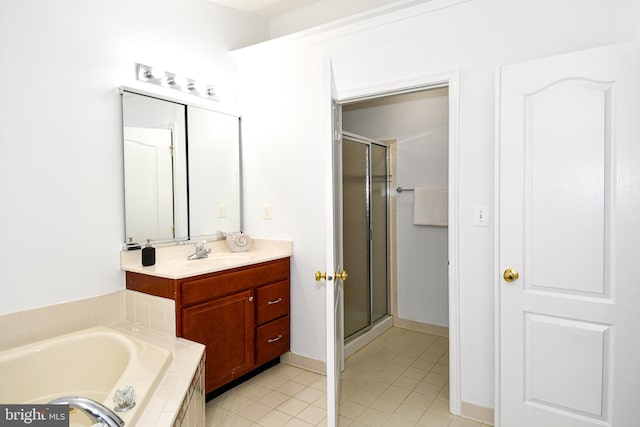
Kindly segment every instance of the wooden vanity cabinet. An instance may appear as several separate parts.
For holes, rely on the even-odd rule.
[[[206,392],[211,392],[290,350],[290,261],[288,257],[278,260],[197,276],[174,280],[127,272],[127,288],[133,290],[174,299],[176,303],[176,335],[201,343],[206,346],[205,373]]]

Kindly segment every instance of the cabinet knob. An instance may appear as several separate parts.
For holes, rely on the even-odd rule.
[[[251,302],[255,299],[253,298],[255,297],[251,296],[247,299]]]

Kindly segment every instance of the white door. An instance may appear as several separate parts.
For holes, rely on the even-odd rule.
[[[174,239],[174,208],[172,142],[172,131],[167,129],[160,129],[125,127],[124,132],[125,186],[127,190],[125,194],[125,203],[127,208],[126,225],[126,237],[134,242],[143,243],[148,239],[155,240]]]
[[[342,227],[341,185],[342,181],[341,160],[342,149],[341,144],[340,112],[341,108],[336,100],[337,96],[330,59],[325,59],[325,97],[326,102],[324,106],[325,116],[325,136],[327,152],[326,215],[327,220],[326,227],[327,231],[326,250],[326,316],[327,407],[327,427],[334,427],[338,425],[340,390],[340,375],[343,368],[344,346],[343,317],[343,309],[342,305],[344,276],[340,276],[343,272]]]
[[[634,43],[606,47],[534,61],[502,68],[500,78],[499,174],[499,388],[496,417],[501,427],[542,427],[633,426],[639,423],[640,353],[640,191],[640,45]]]

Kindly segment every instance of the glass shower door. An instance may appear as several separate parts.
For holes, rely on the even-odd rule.
[[[388,314],[388,237],[388,219],[387,148],[370,140],[343,132],[343,232],[344,264],[349,273],[349,278],[344,287],[344,330],[346,338],[357,334]]]
[[[344,264],[349,273],[349,278],[344,287],[344,336],[348,337],[368,326],[371,322],[370,314],[369,265],[369,238],[368,197],[369,183],[368,177],[369,149],[367,145],[343,138],[343,244]]]

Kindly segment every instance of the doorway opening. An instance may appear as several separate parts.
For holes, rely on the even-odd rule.
[[[388,316],[377,325],[373,323],[355,335],[356,339],[349,340],[346,326],[345,357],[351,355],[394,325],[448,338],[449,355],[449,409],[454,414],[460,414],[459,379],[459,353],[457,261],[458,246],[457,201],[458,196],[457,137],[457,73],[452,73],[437,81],[428,79],[408,88],[390,84],[375,90],[362,91],[351,96],[341,98],[343,142],[352,134],[365,135],[365,139],[380,141],[386,146],[388,155],[386,190],[388,198],[387,237]],[[414,223],[416,190],[426,188],[448,189],[444,207],[447,220],[445,224]],[[345,286],[345,311],[348,310],[347,289],[351,282]],[[346,219],[344,237],[348,234]],[[351,349],[354,340],[359,344]],[[350,314],[345,312],[345,320]]]

